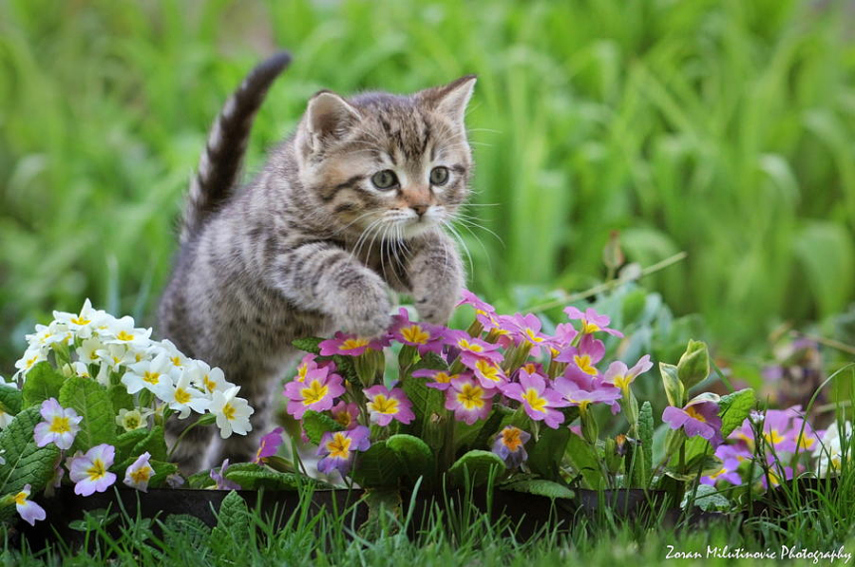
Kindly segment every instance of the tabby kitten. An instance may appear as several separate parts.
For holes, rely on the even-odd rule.
[[[225,458],[247,460],[255,454],[258,434],[265,432],[285,368],[295,359],[292,339],[340,330],[365,337],[379,336],[390,326],[392,305],[389,290],[411,294],[421,318],[432,323],[446,323],[465,282],[462,264],[452,240],[441,230],[467,198],[472,161],[463,118],[476,78],[465,76],[447,85],[404,96],[378,92],[365,93],[347,99],[326,90],[313,95],[295,132],[271,153],[261,172],[246,187],[236,187],[252,121],[271,83],[290,61],[288,54],[280,52],[255,68],[225,105],[213,127],[189,193],[174,270],[159,307],[159,327],[186,354],[222,368],[228,380],[242,387],[241,393],[257,411],[251,419],[255,435],[214,441],[210,428],[191,429],[175,454],[184,472],[215,465]],[[183,421],[169,424],[173,438],[189,424]]]

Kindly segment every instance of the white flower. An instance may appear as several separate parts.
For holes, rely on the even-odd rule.
[[[26,338],[31,347],[47,348],[56,343],[63,344],[71,344],[73,341],[73,335],[65,325],[54,321],[48,326],[37,324],[35,328],[37,333],[28,335],[27,334]]]
[[[22,358],[15,363],[15,366],[18,370],[18,374],[25,375],[38,363],[47,360],[48,347],[30,347],[25,352]]]
[[[183,372],[176,382],[168,387],[165,392],[165,396],[161,398],[167,402],[170,408],[179,412],[179,419],[183,419],[187,418],[192,410],[198,413],[204,413],[211,404],[211,401],[205,397],[203,393],[191,385],[191,380],[188,372]]]
[[[78,415],[73,408],[63,408],[54,397],[42,402],[40,409],[41,415],[45,421],[38,423],[34,429],[34,439],[38,447],[43,447],[51,443],[64,450],[69,449],[73,443],[77,433],[80,429],[79,424],[84,417]]]
[[[852,436],[852,422],[845,422],[843,440],[841,438],[837,422],[834,422],[824,433],[818,447],[813,451],[812,455],[817,461],[817,476],[824,477],[829,473],[841,470],[843,454],[842,443],[849,444]],[[847,457],[851,459],[851,455],[847,451]]]
[[[94,330],[107,321],[110,316],[101,310],[96,310],[92,308],[90,300],[87,297],[79,314],[74,314],[55,311],[53,313],[55,321],[64,325],[79,338],[86,339],[92,336]]]
[[[150,339],[151,329],[146,329],[136,328],[133,319],[129,315],[117,320],[107,321],[107,330],[98,330],[105,342],[113,344],[124,344],[143,351],[149,347],[151,343]]]
[[[216,367],[212,369],[207,363],[199,360],[194,360],[189,363],[185,369],[185,374],[189,375],[191,380],[195,387],[202,391],[206,396],[211,397],[216,390],[224,391],[234,386],[225,380],[224,374],[221,369]]]
[[[126,470],[126,475],[123,482],[128,486],[142,491],[147,492],[148,483],[155,472],[149,462],[150,456],[150,452],[145,452],[132,464]]]
[[[81,344],[76,350],[79,361],[83,362],[87,364],[92,364],[101,362],[101,354],[98,352],[105,348],[104,344],[97,335],[89,338],[84,339]]]
[[[135,394],[144,388],[151,391],[161,399],[165,398],[173,381],[170,373],[173,368],[166,354],[164,353],[150,361],[146,360],[130,365],[129,370],[122,376],[121,381],[126,387],[129,394]]]
[[[137,357],[135,351],[131,349],[126,345],[122,344],[102,344],[102,348],[97,351],[97,356],[109,366],[111,370],[119,371],[122,366],[127,367],[145,359],[149,360],[154,357]]]
[[[182,353],[178,349],[170,340],[166,339],[157,343],[155,343],[161,350],[161,352],[165,352],[174,366],[179,369],[184,369],[190,360]]]
[[[244,435],[253,429],[248,418],[254,413],[254,409],[249,406],[246,400],[235,397],[241,387],[235,386],[223,392],[218,390],[214,392],[209,411],[216,415],[216,421],[223,439],[230,437],[233,432]]]
[[[4,411],[2,407],[0,407],[0,430],[6,428],[12,421],[14,417]]]
[[[129,431],[146,427],[148,423],[147,418],[153,414],[153,410],[143,409],[136,409],[128,410],[124,408],[120,408],[115,422],[126,431]]]

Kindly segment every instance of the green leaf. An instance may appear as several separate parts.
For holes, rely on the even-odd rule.
[[[501,489],[505,490],[526,493],[553,498],[564,498],[571,499],[576,495],[573,491],[563,484],[543,479],[529,479],[502,485]]]
[[[721,434],[724,439],[734,430],[740,426],[749,415],[756,403],[756,397],[755,392],[752,388],[747,388],[721,397],[719,401],[719,414],[722,420]]]
[[[129,394],[126,388],[123,384],[116,384],[109,387],[108,391],[112,404],[114,412],[118,415],[120,409],[132,410],[136,407],[133,395]]]
[[[507,470],[501,457],[490,451],[478,450],[471,450],[463,455],[449,468],[448,475],[453,485],[460,487],[465,487],[467,480],[473,488],[487,483],[491,475],[497,475]]]
[[[217,525],[212,533],[212,537],[216,538],[221,537],[229,537],[234,539],[234,541],[246,541],[249,537],[249,533],[250,517],[248,507],[242,497],[236,491],[231,491],[224,499],[219,509]]]
[[[0,432],[0,446],[6,451],[3,455],[6,464],[0,465],[0,497],[11,494],[17,494],[26,484],[30,484],[33,494],[40,493],[54,476],[54,468],[60,457],[60,450],[52,443],[40,448],[36,446],[33,434],[34,427],[42,420],[38,407],[31,407],[18,413],[8,426]]]
[[[162,532],[167,549],[185,549],[189,547],[189,553],[205,553],[212,529],[200,519],[190,514],[171,514],[164,520]]]
[[[565,453],[565,449],[572,434],[566,427],[559,427],[558,429],[544,428],[540,431],[540,436],[536,443],[529,442],[533,445],[529,452],[528,465],[531,471],[548,480],[560,480],[559,467],[562,457]]]
[[[499,430],[503,420],[508,416],[513,415],[513,410],[505,406],[496,404],[486,421],[485,421],[472,445],[473,448],[490,448],[492,438]]]
[[[284,473],[272,471],[264,469],[258,470],[233,470],[230,466],[226,472],[226,478],[240,485],[242,489],[251,490],[263,488],[278,490],[297,490],[311,482],[312,480],[293,473]]]
[[[139,456],[145,452],[149,452],[152,460],[168,461],[168,453],[164,434],[164,430],[162,426],[155,426],[150,430],[146,436],[135,445],[132,451],[132,455]]]
[[[687,390],[698,384],[707,378],[710,372],[710,366],[708,350],[706,343],[689,339],[686,350],[679,360],[677,367],[677,372],[679,379]]]
[[[321,354],[319,344],[327,339],[316,337],[306,337],[304,338],[300,338],[293,340],[291,344],[296,348],[303,351],[317,355]]]
[[[597,490],[606,488],[606,483],[603,477],[599,461],[592,447],[582,438],[572,433],[570,433],[565,452],[573,467],[582,477],[586,486],[589,488]]]
[[[366,488],[378,488],[396,486],[400,477],[406,472],[396,452],[387,446],[385,441],[380,441],[375,443],[366,451],[357,456],[355,466],[351,476],[355,482]]]
[[[44,401],[51,398],[58,398],[60,389],[67,378],[54,369],[52,365],[46,361],[43,361],[33,367],[27,375],[27,380],[24,382],[22,390],[23,400],[23,408],[39,405]]]
[[[693,501],[694,505],[705,511],[716,510],[731,510],[731,502],[713,486],[703,484],[699,484],[696,488]],[[692,491],[688,491],[685,496],[681,504],[681,508],[685,508],[689,503],[690,498],[692,498]]]
[[[319,445],[322,437],[325,433],[333,431],[339,431],[343,430],[343,426],[332,418],[324,414],[310,410],[305,412],[302,420],[303,428],[312,444]]]
[[[652,407],[649,401],[645,401],[640,408],[638,422],[638,433],[641,444],[641,453],[644,459],[643,466],[640,470],[645,474],[639,485],[641,487],[647,487],[651,479],[653,472],[653,444],[654,424],[652,412]]]
[[[149,487],[156,488],[162,486],[166,481],[167,477],[178,472],[178,466],[174,463],[157,460],[152,458],[149,462],[154,470],[154,474],[149,481]]]
[[[406,474],[409,480],[414,483],[420,477],[427,479],[432,479],[435,472],[434,454],[428,445],[422,440],[414,436],[403,434],[390,436],[386,441],[386,445],[395,452],[403,465]]]
[[[83,418],[80,424],[80,429],[71,448],[71,453],[78,450],[86,451],[94,446],[104,443],[114,445],[116,438],[116,416],[108,393],[105,387],[91,379],[78,377],[72,377],[67,379],[60,390],[59,401],[64,408],[72,408]]]
[[[425,379],[411,377],[404,380],[401,386],[411,403],[416,419],[405,430],[412,435],[426,440],[431,448],[438,453],[442,446],[442,439],[426,439],[425,431],[431,423],[437,422],[441,416],[445,415],[444,402],[444,397],[442,392],[433,388],[429,388]]]
[[[115,443],[116,451],[116,462],[121,462],[131,457],[135,458],[140,455],[133,454],[133,450],[136,445],[145,439],[149,435],[149,431],[143,428],[133,430],[124,432],[117,436]]]
[[[413,366],[412,371],[415,371],[423,369],[438,370],[448,371],[448,364],[438,355],[432,352],[428,352],[422,356],[420,360]]]
[[[22,405],[22,392],[15,387],[12,387],[0,385],[0,410],[8,414],[13,416],[20,412]]]
[[[192,475],[187,478],[187,485],[191,488],[199,488],[199,489],[211,487],[216,484],[215,480],[210,475],[209,469],[204,471],[201,471]]]

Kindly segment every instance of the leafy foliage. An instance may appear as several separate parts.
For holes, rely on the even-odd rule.
[[[448,469],[448,476],[454,486],[464,487],[468,481],[470,486],[476,487],[486,484],[492,476],[505,471],[506,467],[502,459],[492,452],[480,450],[471,450],[463,455]]]
[[[111,399],[105,387],[90,379],[75,377],[71,377],[66,380],[62,386],[59,395],[59,403],[66,408],[73,408],[83,419],[71,450],[73,452],[79,449],[87,449],[102,443],[115,444],[116,433],[115,415]]]
[[[30,484],[34,493],[41,491],[54,475],[54,467],[60,458],[60,451],[53,443],[41,448],[37,447],[33,437],[33,427],[42,420],[38,408],[32,407],[19,413],[6,428],[0,431],[0,445],[5,451],[4,455],[5,464],[0,464],[0,497],[19,492],[26,484]]]
[[[58,398],[61,386],[65,380],[64,376],[52,367],[49,362],[43,361],[34,366],[28,374],[22,390],[23,400],[23,407],[28,407],[41,404],[44,401],[50,398]]]
[[[304,431],[309,439],[313,444],[318,445],[321,439],[325,433],[335,431],[341,431],[343,426],[327,415],[310,410],[305,412],[302,422]]]

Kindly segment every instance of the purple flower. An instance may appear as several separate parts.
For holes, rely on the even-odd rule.
[[[463,364],[471,368],[479,359],[485,359],[497,364],[502,361],[502,354],[498,351],[499,345],[490,343],[470,336],[466,332],[457,330],[449,330],[446,334],[446,344],[452,346],[460,351],[460,359]]]
[[[388,338],[375,339],[371,340],[347,334],[341,332],[337,332],[332,339],[328,339],[319,343],[320,351],[321,356],[343,355],[348,356],[358,356],[364,353],[368,348],[380,352],[388,343]]]
[[[565,376],[558,377],[553,384],[554,388],[570,406],[579,406],[584,412],[591,403],[606,403],[614,408],[621,397],[621,391],[612,385],[583,374],[569,378]]]
[[[345,392],[342,379],[338,374],[331,374],[328,366],[309,371],[303,382],[293,381],[285,385],[284,395],[291,400],[287,405],[287,412],[297,419],[302,419],[306,410],[319,411],[329,410],[333,406],[334,400]]]
[[[29,499],[31,492],[31,484],[26,484],[21,491],[16,494],[13,498],[18,514],[27,522],[32,526],[38,521],[46,519],[46,512],[40,505]]]
[[[450,374],[449,372],[441,370],[426,369],[423,369],[412,372],[412,377],[423,377],[432,379],[434,381],[426,385],[429,387],[443,391],[449,389],[451,380],[457,377],[457,374]]]
[[[702,477],[700,481],[703,484],[714,485],[719,481],[724,481],[733,485],[738,485],[742,484],[742,479],[740,475],[737,471],[740,462],[737,458],[734,457],[724,460],[722,467],[719,471],[708,476]]]
[[[359,414],[359,409],[356,403],[352,403],[348,404],[343,401],[341,401],[331,409],[331,413],[334,420],[341,424],[346,429],[352,429],[358,425],[357,421]]]
[[[536,357],[540,356],[540,346],[550,348],[554,341],[549,337],[541,333],[542,324],[539,318],[533,314],[529,314],[523,315],[518,313],[510,318],[510,331],[516,345],[526,342],[532,345],[531,354]]]
[[[128,486],[142,491],[147,492],[148,483],[155,472],[149,462],[150,456],[150,452],[145,452],[126,469],[126,475],[123,482]]]
[[[91,448],[85,455],[78,452],[69,462],[70,480],[75,483],[74,493],[83,496],[88,496],[96,492],[103,492],[116,481],[116,474],[109,472],[115,457],[115,448],[107,444],[101,444]]]
[[[591,376],[598,376],[598,371],[595,366],[603,357],[605,353],[605,347],[602,341],[594,339],[592,335],[585,334],[577,347],[570,346],[563,351],[556,357],[555,361],[570,363],[566,372],[577,372],[587,374]]]
[[[370,432],[369,428],[365,426],[358,426],[350,430],[335,432],[328,432],[323,435],[317,454],[322,457],[318,463],[317,467],[319,471],[325,474],[329,474],[334,470],[338,470],[342,475],[346,475],[351,469],[355,456],[355,451],[366,451],[371,445],[369,438]]]
[[[505,386],[503,392],[507,397],[522,402],[526,412],[533,420],[545,422],[548,427],[556,429],[564,419],[563,413],[554,408],[565,407],[570,404],[563,399],[559,393],[547,387],[545,379],[537,374],[530,374],[523,369],[519,370],[519,383],[513,383]]]
[[[484,388],[490,389],[497,388],[501,389],[507,382],[507,378],[504,372],[500,366],[487,359],[476,359],[471,368],[475,376]]]
[[[529,440],[532,435],[514,426],[507,426],[495,436],[495,440],[492,447],[492,451],[501,458],[510,470],[517,467],[526,460],[528,456],[524,446]]]
[[[565,348],[571,345],[578,335],[580,333],[569,323],[559,323],[556,327],[553,339],[554,343],[555,343],[553,348],[560,350]]]
[[[608,316],[600,314],[592,308],[588,308],[584,313],[577,308],[571,306],[564,309],[570,320],[580,320],[582,324],[582,334],[590,334],[601,331],[619,337],[623,337],[623,334],[616,330],[609,328],[610,319]]]
[[[71,447],[77,433],[80,429],[79,424],[83,418],[77,414],[75,410],[71,408],[63,409],[55,398],[51,398],[41,403],[40,412],[45,421],[38,423],[34,429],[34,439],[38,447],[43,447],[52,442],[65,451]]]
[[[716,447],[722,443],[721,428],[721,420],[718,415],[719,407],[716,402],[703,398],[695,398],[683,408],[669,406],[664,410],[662,418],[673,429],[683,428],[687,437],[700,436],[709,441],[712,446]]]
[[[376,385],[363,391],[368,401],[367,406],[371,421],[381,426],[387,426],[393,419],[408,425],[416,416],[412,411],[412,405],[401,388],[389,389],[382,385]]]
[[[229,459],[225,459],[218,471],[212,468],[209,473],[211,478],[215,481],[217,490],[241,490],[242,487],[238,484],[227,479],[225,475],[229,465]]]
[[[257,464],[263,463],[265,459],[276,454],[278,449],[284,442],[283,435],[284,429],[281,427],[277,427],[269,433],[263,436],[260,441],[259,447],[253,462]]]
[[[631,368],[627,368],[627,365],[622,362],[618,361],[611,363],[603,378],[606,383],[609,383],[620,389],[624,393],[628,392],[630,386],[636,377],[652,368],[652,363],[649,355],[645,355]]]
[[[417,348],[419,354],[423,356],[428,352],[433,352],[441,355],[444,344],[445,329],[442,327],[425,323],[418,323],[410,321],[408,311],[404,308],[400,308],[398,315],[394,316],[394,322],[391,331],[393,338],[400,342]]]
[[[469,376],[461,376],[451,381],[451,387],[446,392],[445,408],[454,411],[455,419],[471,425],[480,419],[485,419],[489,414],[492,407],[492,399],[496,394],[498,390],[485,388]]]
[[[458,302],[456,306],[469,305],[473,307],[477,312],[490,313],[495,313],[495,309],[493,306],[482,300],[475,294],[467,289],[463,289],[461,292],[462,299]]]

